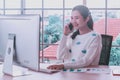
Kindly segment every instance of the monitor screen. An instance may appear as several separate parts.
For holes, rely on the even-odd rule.
[[[39,68],[39,36],[40,32],[39,34],[40,28],[40,16],[38,15],[0,15],[0,55],[4,58],[6,50],[8,39],[8,34],[15,34],[15,54],[17,58],[17,62],[23,66],[27,67],[34,70],[38,70]]]

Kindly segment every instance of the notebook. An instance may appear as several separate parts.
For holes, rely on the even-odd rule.
[[[57,70],[47,69],[48,66],[53,65],[53,63],[40,63],[40,70],[38,71],[46,73],[52,73],[59,72],[61,70]]]
[[[120,76],[120,69],[116,69],[118,68],[114,69],[113,68],[112,72],[114,76]]]

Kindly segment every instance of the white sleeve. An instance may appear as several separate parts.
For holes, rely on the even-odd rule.
[[[100,35],[96,37],[91,43],[87,50],[87,52],[85,56],[81,58],[78,58],[80,59],[74,62],[72,62],[64,63],[64,67],[67,68],[78,68],[87,66],[91,64],[97,56],[99,56],[101,52],[102,46],[101,36]]]
[[[66,45],[67,40],[67,36],[63,35],[63,36],[60,42],[58,48],[57,53],[56,57],[57,55],[57,59],[62,60],[68,57],[69,55],[68,56],[69,50]]]

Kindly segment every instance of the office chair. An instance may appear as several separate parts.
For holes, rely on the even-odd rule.
[[[109,35],[101,34],[102,40],[102,48],[99,62],[99,65],[109,65],[110,52],[111,50],[112,42],[113,36]]]

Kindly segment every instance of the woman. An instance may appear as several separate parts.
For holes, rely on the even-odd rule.
[[[57,55],[57,59],[61,60],[65,60],[65,62],[61,64],[53,65],[49,66],[48,69],[58,69],[56,70],[64,69],[77,68],[93,65],[98,65],[101,51],[102,45],[101,36],[97,32],[93,31],[93,21],[89,10],[86,6],[80,5],[76,6],[75,6],[72,11],[71,16],[71,21],[69,24],[65,25],[64,33],[61,41],[59,45]],[[70,30],[69,25],[71,23],[72,23],[74,29]]]

